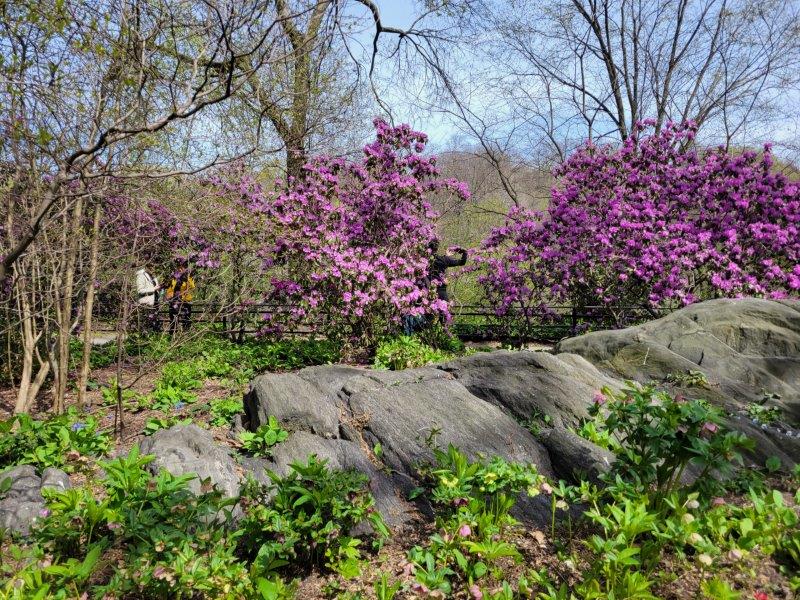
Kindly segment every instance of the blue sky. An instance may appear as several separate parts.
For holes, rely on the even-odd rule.
[[[407,122],[416,129],[427,133],[430,139],[429,148],[435,150],[447,145],[459,132],[453,123],[447,120],[442,114],[430,111],[413,110],[410,101],[417,95],[412,88],[415,84],[422,86],[422,82],[404,81],[407,87],[393,95],[391,87],[382,90],[382,98],[390,107],[396,122]],[[380,9],[381,19],[385,26],[407,29],[420,12],[419,4],[413,0],[374,0]],[[374,30],[369,27],[359,41],[370,52]],[[366,8],[352,3],[351,8],[361,16],[368,16]],[[384,48],[396,42],[396,37],[387,34],[382,42]],[[380,80],[382,65],[379,57],[376,68]]]

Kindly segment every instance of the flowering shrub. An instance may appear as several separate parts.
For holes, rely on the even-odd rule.
[[[611,313],[621,305],[652,305],[673,301],[687,304],[706,297],[756,295],[780,298],[800,291],[800,185],[773,171],[769,145],[761,154],[750,151],[735,155],[720,149],[701,151],[688,147],[695,134],[692,126],[668,126],[659,135],[641,136],[645,123],[620,147],[585,145],[554,171],[558,180],[545,213],[513,208],[504,225],[491,231],[477,260],[484,268],[479,280],[499,316],[521,308],[526,315],[540,312],[545,305],[560,302],[584,306],[601,306]]]
[[[400,337],[385,340],[380,343],[375,351],[374,367],[379,369],[400,370],[408,368],[420,367],[425,365],[450,359],[454,356],[450,353],[431,347],[414,336],[398,336]]]
[[[364,158],[356,163],[340,158],[318,157],[305,166],[305,177],[280,194],[270,194],[252,180],[242,180],[237,190],[243,204],[263,223],[259,250],[264,274],[272,281],[265,301],[286,309],[275,309],[266,316],[265,333],[277,333],[309,324],[330,339],[367,349],[374,346],[378,338],[399,322],[402,315],[432,315],[447,319],[447,304],[435,298],[428,276],[430,257],[428,245],[434,237],[433,219],[437,216],[425,196],[438,191],[449,191],[464,199],[469,198],[465,184],[439,178],[434,157],[422,157],[427,137],[405,125],[394,127],[376,119],[376,140],[364,148]],[[230,194],[231,186],[216,182],[220,194]]]

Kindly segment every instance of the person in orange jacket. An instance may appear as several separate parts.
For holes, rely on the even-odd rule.
[[[189,262],[185,259],[180,259],[176,262],[178,267],[166,291],[166,297],[169,307],[170,326],[169,328],[170,334],[176,333],[179,320],[184,331],[189,329],[191,325],[193,292],[195,288],[195,283],[190,273]]]

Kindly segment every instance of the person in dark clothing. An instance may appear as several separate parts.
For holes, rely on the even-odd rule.
[[[428,247],[431,252],[432,258],[427,277],[421,285],[425,288],[432,284],[436,286],[437,298],[449,303],[445,273],[448,268],[466,265],[467,251],[461,247],[454,250],[461,255],[458,258],[446,255],[437,254],[439,247],[439,239],[433,239]],[[432,325],[434,320],[431,315],[423,315],[419,316],[405,315],[402,320],[404,335],[411,336],[416,332]]]
[[[458,258],[446,255],[441,255],[437,254],[439,247],[439,241],[435,239],[430,242],[429,247],[433,256],[430,271],[430,281],[436,285],[437,296],[439,300],[449,301],[449,297],[447,291],[447,286],[445,278],[445,273],[448,268],[460,266],[465,266],[467,259],[467,251],[463,248],[455,248],[454,251],[460,254]]]

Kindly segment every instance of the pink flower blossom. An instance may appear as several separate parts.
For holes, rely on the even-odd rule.
[[[557,181],[545,212],[513,207],[503,225],[491,230],[475,260],[481,286],[499,316],[514,313],[548,315],[544,306],[560,303],[599,306],[598,316],[621,305],[674,303],[688,304],[710,294],[729,296],[754,295],[774,297],[796,294],[800,284],[800,185],[774,169],[770,150],[729,153],[721,149],[700,150],[689,142],[696,133],[691,125],[668,125],[657,134],[645,136],[645,124],[619,146],[584,145],[553,171]],[[699,289],[696,284],[699,279],[706,281]]]

